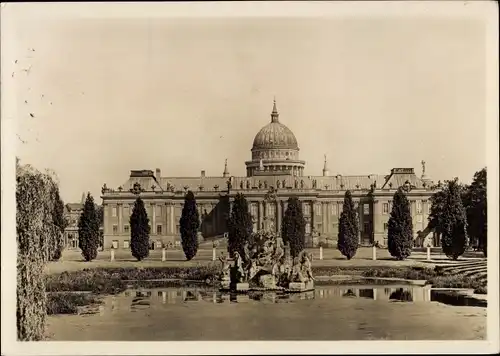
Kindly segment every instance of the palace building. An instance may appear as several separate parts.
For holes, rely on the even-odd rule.
[[[223,235],[227,230],[226,220],[231,208],[231,203],[237,193],[243,193],[248,202],[253,221],[254,230],[267,227],[280,231],[282,218],[287,207],[288,197],[298,197],[302,203],[306,224],[306,242],[308,246],[315,246],[320,243],[336,247],[339,217],[342,210],[345,191],[350,190],[358,210],[360,228],[359,240],[361,245],[370,245],[375,242],[387,246],[387,225],[390,214],[393,195],[399,187],[406,189],[411,205],[415,238],[428,236],[427,220],[430,209],[430,197],[433,193],[433,182],[425,176],[425,162],[422,162],[422,174],[419,178],[412,168],[392,168],[387,174],[345,175],[331,175],[325,157],[322,175],[305,175],[306,162],[300,159],[298,142],[292,131],[280,121],[278,112],[274,101],[270,122],[259,131],[253,141],[250,160],[246,161],[246,176],[240,177],[230,175],[226,159],[223,173],[219,176],[207,176],[203,170],[195,177],[177,177],[163,176],[160,169],[152,170],[131,170],[129,178],[120,186],[112,189],[103,184],[102,197],[104,209],[104,248],[129,248],[130,240],[129,218],[132,212],[134,202],[139,194],[144,201],[150,222],[152,247],[159,246],[163,243],[174,243],[178,245],[180,241],[179,222],[186,192],[190,189],[195,195],[201,218],[201,233],[204,239]]]

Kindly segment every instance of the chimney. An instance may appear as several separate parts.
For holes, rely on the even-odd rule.
[[[156,174],[155,176],[158,181],[161,177],[161,170],[158,168],[156,168]]]
[[[201,173],[201,177],[205,177],[205,170],[202,170]]]

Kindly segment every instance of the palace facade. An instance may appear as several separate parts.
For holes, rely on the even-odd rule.
[[[207,176],[203,170],[198,177],[175,177],[163,176],[160,169],[152,170],[132,170],[128,179],[119,187],[112,189],[104,184],[101,191],[104,209],[104,248],[130,248],[130,230],[129,219],[135,200],[139,194],[145,203],[150,222],[152,247],[167,243],[180,244],[179,222],[186,192],[190,189],[195,195],[202,222],[201,232],[204,239],[222,235],[227,231],[226,219],[231,209],[231,203],[237,193],[243,193],[247,199],[255,230],[269,226],[279,232],[289,196],[298,197],[302,203],[306,224],[306,238],[308,247],[321,243],[336,246],[339,216],[342,210],[345,191],[350,190],[359,213],[359,240],[361,245],[369,245],[375,242],[387,246],[387,225],[390,214],[393,195],[400,186],[405,189],[411,205],[415,238],[428,236],[427,219],[430,209],[430,197],[433,193],[433,182],[425,176],[425,162],[422,162],[422,174],[419,178],[412,168],[392,168],[388,174],[344,175],[330,175],[326,155],[322,175],[308,176],[304,174],[306,162],[300,160],[298,143],[292,131],[279,120],[279,114],[274,101],[270,122],[261,129],[254,138],[250,160],[246,161],[246,176],[240,177],[230,175],[226,159],[224,170],[221,176]]]

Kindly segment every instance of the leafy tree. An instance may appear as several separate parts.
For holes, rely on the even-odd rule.
[[[441,242],[444,253],[449,257],[455,260],[464,253],[468,245],[467,226],[467,221],[466,212],[462,200],[465,189],[458,181],[458,177],[450,181],[446,181],[443,187],[431,197],[432,206],[431,207],[431,213],[429,216],[429,223],[432,228],[441,235]]]
[[[287,207],[282,223],[282,236],[284,243],[289,243],[290,247],[290,252],[293,257],[296,257],[305,247],[305,221],[302,210],[302,206],[297,197],[290,197],[288,200]]]
[[[253,227],[252,218],[249,212],[247,201],[243,194],[239,193],[235,197],[232,209],[228,223],[228,252],[231,257],[233,257],[235,252],[239,252],[240,256],[244,256],[244,245],[252,233]]]
[[[486,258],[487,254],[487,192],[486,188],[487,182],[487,172],[485,167],[483,169],[475,173],[473,181],[471,185],[467,186],[462,198],[464,206],[466,210],[467,221],[468,225],[467,232],[470,238],[474,237],[477,241]]]
[[[346,256],[348,260],[355,256],[359,244],[358,239],[359,226],[357,213],[352,198],[351,192],[348,189],[345,194],[343,206],[343,210],[340,216],[339,220],[338,243],[338,248],[342,255]]]
[[[200,219],[196,203],[195,197],[192,191],[188,191],[186,195],[181,217],[180,220],[180,231],[184,253],[188,261],[195,257],[198,249],[198,238],[197,234],[200,227]]]
[[[149,240],[150,232],[149,219],[142,199],[139,196],[135,201],[132,214],[130,217],[131,243],[130,244],[132,254],[139,262],[145,258],[149,255]]]
[[[413,245],[413,227],[409,201],[402,189],[398,189],[394,195],[393,200],[393,205],[390,217],[388,223],[388,249],[391,255],[399,260],[403,260],[410,256]]]
[[[87,262],[94,260],[97,256],[97,251],[99,243],[99,220],[96,211],[93,197],[88,192],[82,213],[80,216],[78,224],[79,246],[82,252],[82,255]]]

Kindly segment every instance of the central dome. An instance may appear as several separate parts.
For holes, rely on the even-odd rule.
[[[298,150],[298,144],[295,136],[291,130],[286,126],[278,121],[279,115],[276,108],[276,104],[274,101],[273,110],[271,116],[272,119],[270,123],[263,127],[254,138],[252,150],[271,149],[291,149]]]

